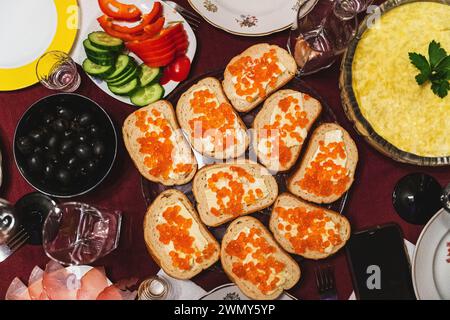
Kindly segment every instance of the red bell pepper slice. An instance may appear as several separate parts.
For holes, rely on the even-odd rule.
[[[121,33],[123,32],[116,31],[113,27],[112,21],[108,16],[104,15],[97,19],[100,25],[104,30],[107,34],[111,35],[111,36],[119,38],[125,41],[142,41],[150,38],[152,37],[143,32],[135,34]]]
[[[153,7],[150,13],[146,14],[143,15],[142,18],[141,22],[137,25],[133,27],[129,27],[116,24],[112,23],[112,26],[114,30],[124,33],[126,33],[130,34],[139,32],[143,31],[146,27],[150,25],[154,22],[161,16],[162,12],[162,6],[160,2],[155,2]]]
[[[161,60],[164,61],[170,58],[172,58],[172,60],[175,56],[175,50],[170,50],[165,53],[161,55],[157,56],[156,57],[153,53],[147,54],[138,55],[142,60],[150,62],[161,61]]]
[[[141,17],[142,13],[136,5],[123,4],[116,0],[98,0],[99,5],[102,12],[112,18],[119,20],[133,21],[137,21]]]
[[[144,28],[144,32],[148,35],[152,37],[159,34],[163,28],[164,27],[165,19],[164,17],[161,17],[153,23],[148,25]]]

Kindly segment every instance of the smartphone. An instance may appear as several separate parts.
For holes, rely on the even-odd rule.
[[[356,297],[361,300],[412,300],[416,299],[412,283],[411,271],[410,264],[400,227],[395,224],[388,224],[353,233],[346,246],[348,260],[350,265]]]

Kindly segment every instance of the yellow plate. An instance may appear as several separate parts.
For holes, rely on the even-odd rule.
[[[8,35],[3,35],[3,37],[9,37],[12,41],[5,41],[3,50],[8,50],[8,43],[13,42],[14,51],[18,50],[17,56],[19,56],[15,62],[16,52],[0,53],[0,91],[7,91],[16,90],[30,86],[38,82],[35,69],[39,57],[46,52],[50,51],[57,50],[69,53],[75,41],[78,28],[79,9],[76,0],[33,0],[33,3],[28,0],[17,0],[0,3],[0,28],[4,30],[10,30]],[[34,44],[33,41],[38,41],[37,45],[29,50],[26,49],[27,41]],[[21,24],[18,32],[14,26],[8,28],[8,20],[12,23]],[[22,16],[22,22],[16,22],[15,17]],[[43,49],[40,53],[38,46],[44,45]],[[52,23],[53,19],[55,24],[54,29]],[[39,21],[40,14],[43,21]],[[42,10],[45,16],[42,18]],[[33,15],[36,19],[30,19]],[[19,34],[14,34],[16,30]],[[43,38],[50,35],[47,39]],[[45,48],[47,42],[49,45]]]

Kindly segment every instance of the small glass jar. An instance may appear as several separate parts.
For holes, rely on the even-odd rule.
[[[159,276],[155,276],[150,278],[143,281],[140,285],[138,291],[138,300],[174,300],[174,291],[172,286],[169,281]]]

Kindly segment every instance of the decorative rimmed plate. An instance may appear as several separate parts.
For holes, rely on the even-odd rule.
[[[422,231],[417,243],[412,266],[412,274],[415,293],[418,299],[425,300],[450,300],[450,288],[449,284],[450,274],[450,213],[442,209],[429,221]]]
[[[81,65],[86,57],[82,42],[86,39],[89,33],[96,31],[101,31],[102,29],[96,19],[103,14],[98,5],[98,1],[88,0],[80,0],[81,16],[81,28],[72,56],[75,62]],[[195,35],[191,27],[180,14],[167,4],[162,1],[158,1],[163,4],[164,15],[166,22],[177,21],[182,21],[188,37],[189,46],[186,54],[192,62],[193,61],[197,47],[197,43]],[[124,103],[133,105],[128,97],[121,96],[113,94],[108,88],[106,81],[89,76],[96,85],[103,91],[112,97]],[[123,0],[122,3],[133,3],[144,12],[149,12],[153,6],[154,1],[150,0]],[[165,95],[170,94],[179,84],[179,82],[171,81],[164,85]],[[129,52],[129,55],[135,58],[138,63],[142,63],[142,60],[138,58],[135,54]]]
[[[233,282],[228,284],[222,285],[212,290],[200,298],[199,300],[223,300],[227,301],[240,300],[251,300],[246,296],[242,292]],[[282,293],[276,300],[299,300],[287,292]]]
[[[78,26],[78,6],[76,0],[14,0],[14,1],[0,1],[0,42],[3,46],[0,56],[0,91],[6,91],[22,89],[38,82],[35,69],[38,60],[45,52],[57,50],[69,53],[76,38]]]
[[[202,0],[188,0],[192,7],[210,24],[227,32],[238,35],[245,36],[260,36],[269,34],[284,30],[290,27],[296,18],[298,9],[305,0]]]
[[[324,122],[337,122],[336,118],[332,110],[324,100],[312,89],[304,82],[295,77],[294,79],[280,89],[292,89],[306,93],[320,101],[322,105],[322,113],[311,129],[311,132],[320,124]],[[193,85],[202,79],[208,77],[214,77],[222,81],[224,70],[220,70],[211,72],[185,82],[181,85],[170,95],[167,98],[175,107],[179,98],[185,92]],[[148,206],[163,191],[171,188],[149,181],[142,177],[142,189],[145,200]],[[286,182],[287,178],[295,168],[295,166],[289,172],[275,174],[275,178],[278,183],[280,193],[287,191]],[[345,193],[342,197],[335,202],[324,207],[342,213],[346,203],[348,193]],[[262,104],[247,114],[239,114],[248,128],[250,128],[256,115],[260,111]],[[192,182],[184,185],[172,187],[184,193],[195,206],[195,199],[193,195]],[[251,215],[257,218],[264,224],[268,226],[271,211],[270,207]],[[199,169],[207,164],[217,162],[217,160],[204,156],[195,151],[193,151],[199,166]],[[220,241],[224,234],[229,223],[226,223],[218,227],[209,228],[213,235]],[[254,154],[255,151],[247,150],[246,157],[248,160],[250,154]],[[301,156],[300,154],[299,160],[301,159],[306,149],[304,147]],[[308,144],[308,137],[304,145]]]
[[[342,60],[340,80],[339,84],[341,91],[341,96],[344,110],[350,121],[352,121],[357,132],[371,145],[380,152],[396,161],[423,166],[441,166],[450,165],[450,156],[434,157],[426,157],[403,151],[385,139],[378,133],[375,130],[369,122],[363,115],[357,100],[353,87],[353,62],[358,44],[364,34],[373,20],[373,16],[369,15],[361,24],[357,32],[356,36],[350,44]],[[405,4],[416,2],[433,2],[450,5],[450,0],[388,0],[379,7],[380,14],[384,14],[393,9]]]
[[[86,265],[81,265],[77,266],[75,265],[73,266],[69,266],[65,268],[69,273],[73,273],[76,277],[78,281],[79,280],[88,272],[94,267]],[[109,286],[113,284],[112,283],[107,277],[107,283]]]

